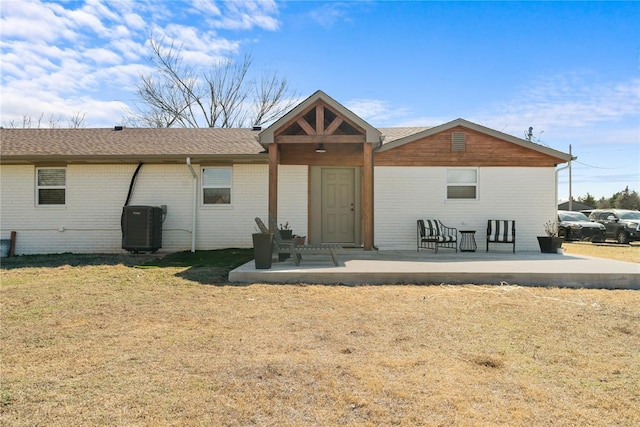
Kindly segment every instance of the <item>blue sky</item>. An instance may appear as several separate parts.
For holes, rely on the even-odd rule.
[[[247,53],[254,56],[254,71],[275,70],[287,78],[303,99],[319,88],[377,127],[437,125],[459,117],[520,137],[532,126],[535,140],[552,148],[577,155],[572,170],[574,199],[587,193],[604,198],[627,187],[640,192],[640,2],[358,2],[184,1],[75,1],[1,0],[0,5],[0,63],[1,69],[0,120],[5,127],[21,123],[24,115],[41,120],[44,128],[52,117],[62,127],[73,114],[85,114],[86,127],[109,127],[119,123],[133,106],[138,75],[149,72],[147,34],[151,31],[184,46],[185,60],[196,66],[208,65],[225,58],[238,58]],[[568,199],[568,171],[559,172],[559,198]]]

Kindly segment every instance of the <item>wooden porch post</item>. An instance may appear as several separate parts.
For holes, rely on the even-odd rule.
[[[362,208],[363,244],[364,250],[373,250],[373,148],[371,143],[364,143],[363,152],[362,196]]]
[[[273,218],[277,218],[278,184],[278,176],[279,154],[279,149],[277,143],[271,143],[269,146],[269,173],[268,196],[268,209],[269,213]]]

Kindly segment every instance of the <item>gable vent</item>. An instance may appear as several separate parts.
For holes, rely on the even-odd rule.
[[[463,132],[453,132],[452,135],[452,139],[451,150],[454,151],[465,151],[466,149],[466,134]]]

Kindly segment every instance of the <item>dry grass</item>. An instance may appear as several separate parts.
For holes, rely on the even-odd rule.
[[[639,425],[640,415],[640,292],[533,288],[513,286],[280,286],[276,285],[206,286],[189,278],[186,267],[142,269],[120,264],[16,268],[2,271],[0,329],[0,424],[5,425],[562,425]]]
[[[566,253],[580,255],[584,255],[637,263],[640,263],[640,242],[634,242],[629,245],[624,245],[604,243],[576,242],[565,242],[562,246]]]

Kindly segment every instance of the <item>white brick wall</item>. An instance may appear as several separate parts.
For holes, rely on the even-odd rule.
[[[478,169],[478,200],[469,201],[455,200],[446,200],[446,167],[375,167],[375,224],[375,244],[381,249],[416,249],[416,219],[439,218],[445,225],[462,229],[476,230],[478,249],[484,251],[486,247],[486,225],[488,219],[516,219],[516,251],[539,251],[536,236],[544,234],[544,223],[555,218],[556,207],[555,194],[555,170],[551,168],[527,168],[487,167]],[[511,245],[499,244],[490,246],[492,251],[511,251]]]
[[[1,194],[0,227],[2,238],[8,238],[10,231],[17,231],[16,254],[75,252],[120,252],[121,241],[120,222],[121,211],[127,194],[130,178],[136,165],[71,165],[67,167],[66,178],[66,206],[36,206],[35,193],[35,168],[31,166],[19,166],[1,165]]]
[[[255,232],[255,217],[259,216],[266,220],[268,208],[268,165],[242,165],[233,165],[232,202],[231,206],[217,205],[203,205],[201,201],[202,196],[200,186],[198,194],[197,230],[196,249],[216,249],[232,247],[252,247],[252,241],[251,234]],[[200,168],[194,166],[200,176]]]
[[[480,250],[484,250],[487,219],[515,219],[517,223],[517,250],[538,250],[536,236],[544,234],[543,224],[554,217],[556,209],[555,192],[555,173],[553,168],[479,168],[479,199],[472,201],[446,201],[446,168],[418,167],[375,167],[375,244],[382,249],[415,249],[416,219],[432,217],[440,219],[447,225],[462,229],[476,229],[476,239]],[[122,252],[120,222],[121,213],[136,164],[117,165],[71,165],[67,167],[67,205],[63,207],[39,207],[35,205],[35,168],[31,166],[0,165],[0,237],[6,240],[13,229],[18,232],[16,254],[76,252],[112,253]],[[251,235],[255,230],[254,217],[259,216],[266,221],[268,208],[268,165],[242,164],[233,166],[232,206],[204,206],[201,201],[200,165],[192,165],[197,174],[197,226],[196,249],[215,249],[229,247],[252,247]],[[191,246],[193,191],[193,179],[187,165],[150,165],[144,164],[138,175],[130,205],[168,206],[168,214],[163,225],[163,251],[189,250]],[[279,222],[288,221],[296,234],[306,234],[308,229],[308,168],[304,166],[279,166]],[[509,245],[493,245],[494,250],[510,251]]]
[[[62,207],[39,207],[35,205],[35,167],[2,165],[0,169],[0,234],[3,239],[8,238],[12,230],[17,231],[16,254],[57,253],[67,252],[84,253],[122,253],[120,221],[123,206],[126,200],[130,182],[137,164],[121,165],[68,165],[67,170],[67,204]],[[254,217],[258,215],[266,217],[268,207],[268,165],[233,165],[232,206],[205,206],[201,205],[200,166],[193,165],[198,177],[197,230],[196,249],[210,249],[230,247],[251,247],[251,235],[254,231]],[[191,250],[193,194],[193,178],[187,165],[166,165],[144,164],[138,175],[129,205],[167,205],[168,213],[162,227],[162,251]]]
[[[309,190],[308,177],[309,175],[307,166],[289,165],[279,166],[278,177],[278,224],[289,222],[290,227],[294,234],[307,236],[308,232],[308,194]]]

